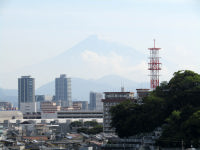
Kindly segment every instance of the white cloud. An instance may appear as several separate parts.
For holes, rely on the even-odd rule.
[[[100,55],[94,52],[87,50],[85,50],[81,55],[84,61],[88,62],[94,65],[109,65],[118,66],[120,62],[121,64],[123,61],[123,60],[122,56],[120,56],[116,54],[113,52],[111,53],[107,56]]]
[[[104,56],[101,56],[94,52],[87,50],[86,50],[81,54],[83,59],[84,60],[91,63],[96,64],[107,64],[108,62],[108,58]]]
[[[87,50],[85,50],[81,55],[84,62],[86,62],[89,68],[99,76],[101,76],[109,74],[116,74],[130,79],[136,81],[147,81],[148,79],[148,69],[147,62],[143,61],[142,61],[136,65],[129,64],[130,60],[128,60],[119,55],[118,55],[115,53],[111,53],[106,56],[100,55],[94,52]]]

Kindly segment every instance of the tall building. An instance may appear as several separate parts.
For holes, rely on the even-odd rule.
[[[116,105],[126,100],[130,100],[134,102],[135,102],[134,95],[134,93],[132,92],[124,92],[124,90],[120,91],[122,92],[104,92],[105,96],[105,99],[101,100],[103,101],[103,132],[106,133],[115,133],[115,129],[110,127],[112,126],[110,124],[111,122],[111,118],[110,109],[111,107]]]
[[[55,101],[59,102],[60,100],[61,102],[61,106],[68,107],[72,106],[71,90],[71,78],[66,78],[66,75],[65,74],[61,74],[60,77],[55,79]]]
[[[103,104],[102,100],[103,98],[103,94],[101,93],[94,92],[90,92],[90,106],[89,104],[90,110],[103,110]]]
[[[35,98],[35,79],[30,77],[31,76],[23,76],[20,78],[18,78],[18,108],[24,113],[30,112],[34,112],[36,111]]]

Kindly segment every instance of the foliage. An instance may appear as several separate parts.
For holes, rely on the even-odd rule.
[[[98,125],[94,127],[88,130],[90,131],[87,133],[92,134],[97,134],[103,132],[103,126],[102,125]]]
[[[84,126],[87,127],[93,127],[98,125],[99,124],[95,121],[86,121],[85,123],[84,121]]]
[[[120,104],[116,106],[111,108],[110,112],[111,112],[112,119],[111,126],[116,128],[116,131],[120,137],[126,137],[130,136],[144,132],[148,132],[152,131],[156,127],[160,125],[160,123],[163,123],[163,117],[165,117],[165,113],[163,99],[161,98],[153,97],[155,96],[151,95],[143,101],[145,101],[146,102],[142,105],[137,105],[133,103],[130,101],[125,101]],[[154,100],[151,99],[154,98]]]
[[[185,141],[187,145],[191,145],[190,144],[196,147],[199,147],[200,145],[200,141],[199,143],[200,139],[200,110],[199,110],[195,112],[190,116],[190,118],[183,123],[182,127],[185,134]]]
[[[101,126],[98,122],[94,121],[87,121],[83,123],[84,122],[79,121],[75,121],[71,123],[70,126],[71,127],[78,127],[77,131],[78,133],[82,132],[88,134],[97,134],[103,132],[103,129],[102,124]]]
[[[80,121],[75,121],[70,123],[70,127],[82,127],[83,125],[84,124]]]
[[[192,71],[187,70],[175,72],[173,78],[168,82],[162,82],[149,96],[145,98],[142,105],[138,105],[134,104],[130,101],[126,101],[114,107],[110,110],[112,118],[111,126],[116,128],[116,133],[121,137],[127,137],[146,132],[152,132],[156,127],[163,126],[163,133],[159,140],[158,139],[158,144],[162,146],[181,146],[181,141],[183,140],[186,147],[192,145],[198,147],[200,143],[200,75]]]
[[[97,125],[92,128],[87,128],[83,127],[78,129],[77,130],[78,133],[82,132],[86,134],[97,134],[103,132],[103,126],[101,125]]]

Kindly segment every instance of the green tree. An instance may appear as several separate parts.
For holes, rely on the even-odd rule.
[[[194,71],[184,70],[186,71],[179,71],[174,73],[174,77],[170,80],[168,85],[169,87],[169,91],[170,101],[168,102],[174,110],[175,109],[179,109],[189,104],[193,106],[198,105],[199,107],[200,103],[199,97],[200,95],[200,75],[196,73],[192,72]]]
[[[84,126],[87,127],[93,127],[98,125],[98,122],[94,121],[86,121],[85,123],[84,121]]]
[[[132,111],[135,110],[136,112],[136,105],[131,102],[132,101],[126,100],[128,101],[125,101],[120,104],[115,106],[116,107],[111,107],[110,111],[112,118],[111,126],[116,128],[116,131],[120,137],[125,137],[130,135],[130,132],[126,130],[131,129],[130,118],[128,117],[131,117]]]
[[[188,137],[184,139],[186,140],[185,141],[188,146],[193,145],[195,147],[199,147],[200,145],[200,110],[197,111],[191,115],[189,119],[184,122],[182,126],[183,126],[184,134],[185,132],[185,137]]]
[[[156,127],[163,126],[163,133],[158,142],[160,145],[167,146],[180,146],[182,140],[184,140],[185,146],[191,145],[199,146],[200,136],[200,75],[192,71],[188,70],[175,72],[173,78],[168,82],[162,82],[160,86],[158,87],[145,98],[142,105],[133,104],[131,101],[126,101],[112,108],[111,109],[112,122],[111,123],[112,127],[116,128],[117,134],[121,137],[126,137],[146,132],[152,132]]]
[[[98,124],[99,125],[93,126],[95,127],[89,128],[84,127],[77,129],[78,134],[79,133],[82,132],[86,134],[93,134],[91,135],[97,134],[103,132],[103,126]]]
[[[88,133],[91,134],[97,134],[103,132],[103,126],[102,125],[98,125],[94,127],[90,129],[89,129]]]
[[[70,123],[70,127],[82,127],[83,125],[84,124],[80,121],[75,121]]]
[[[85,127],[77,129],[77,132],[80,133],[80,132],[88,134],[89,129],[87,128],[83,128]]]
[[[128,100],[123,102],[122,103],[111,108],[110,112],[111,112],[112,119],[111,126],[115,128],[116,129],[116,133],[121,137],[126,137],[130,136],[144,132],[149,132],[151,131],[164,122],[163,117],[165,117],[165,113],[163,99],[155,96],[151,94],[150,96],[145,98],[144,102],[146,102],[142,105],[139,105],[135,104]]]

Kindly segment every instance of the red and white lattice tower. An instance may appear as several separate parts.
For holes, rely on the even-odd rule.
[[[159,86],[159,70],[161,70],[161,64],[159,60],[160,59],[159,54],[159,50],[162,48],[156,48],[155,45],[155,38],[154,41],[154,47],[152,48],[148,48],[150,51],[150,58],[149,56],[150,62],[147,64],[149,65],[148,70],[150,70],[150,85],[151,89],[155,90],[154,89],[158,86]]]

